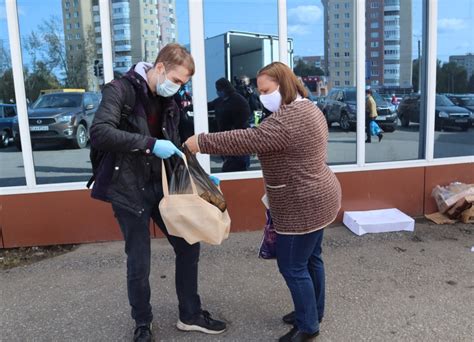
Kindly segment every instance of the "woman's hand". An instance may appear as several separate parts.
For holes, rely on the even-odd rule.
[[[187,140],[185,143],[185,144],[190,151],[191,153],[195,154],[199,152],[200,152],[198,144],[198,136],[196,135],[194,135],[187,139]]]

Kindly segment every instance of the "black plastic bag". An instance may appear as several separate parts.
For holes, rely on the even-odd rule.
[[[188,148],[185,145],[182,149],[186,157],[188,163],[189,171],[187,170],[183,160],[181,158],[172,172],[169,188],[169,194],[188,194],[192,193],[190,181],[190,174],[193,179],[200,197],[219,208],[223,213],[227,208],[226,203],[223,195],[217,186],[212,181],[199,163],[195,155],[190,152]]]

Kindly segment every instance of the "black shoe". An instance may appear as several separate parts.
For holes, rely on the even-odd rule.
[[[371,143],[371,140],[368,139],[364,142],[367,143]]]
[[[184,321],[178,320],[177,328],[182,331],[196,331],[205,333],[210,334],[218,334],[223,333],[226,329],[226,322],[220,321],[213,319],[208,311],[202,310],[194,319]]]
[[[379,140],[380,143],[381,139],[382,141],[383,135],[381,132],[378,136]]]
[[[141,325],[136,327],[134,333],[133,341],[136,342],[153,342],[154,340],[152,332],[152,327],[151,323],[146,325]]]
[[[295,311],[293,311],[282,317],[283,322],[290,325],[294,325],[295,323]],[[319,321],[320,324],[322,322],[322,318],[320,318]]]
[[[310,334],[299,331],[297,327],[293,327],[290,331],[279,339],[279,342],[301,342],[312,341],[315,337],[319,335],[319,331],[316,332],[312,334]]]

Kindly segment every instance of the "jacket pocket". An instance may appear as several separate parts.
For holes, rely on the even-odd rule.
[[[270,189],[281,189],[286,187],[287,186],[286,184],[276,185],[270,185],[266,184],[266,187]]]
[[[287,209],[288,203],[288,189],[286,184],[279,185],[266,185],[266,191],[268,198],[270,210],[272,213],[277,218],[282,215],[283,212]]]

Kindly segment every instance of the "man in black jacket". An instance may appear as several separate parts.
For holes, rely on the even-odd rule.
[[[208,110],[214,110],[216,121],[218,131],[226,131],[238,129],[245,129],[249,127],[249,120],[251,113],[249,104],[245,98],[237,92],[230,82],[225,78],[221,78],[215,82],[216,91],[219,97],[208,103]],[[224,162],[222,168],[222,172],[244,171],[248,170],[250,163],[250,156],[223,156]]]
[[[150,301],[150,236],[149,229],[150,217],[158,225],[173,247],[176,255],[176,288],[179,304],[179,318],[177,328],[184,331],[198,331],[215,334],[225,331],[226,323],[211,318],[210,314],[201,308],[200,298],[197,292],[198,264],[200,249],[199,243],[190,245],[183,239],[169,235],[157,207],[163,195],[161,180],[161,163],[163,158],[171,162],[182,154],[177,147],[181,144],[179,133],[179,112],[173,96],[178,90],[194,73],[194,62],[192,56],[184,48],[177,44],[169,44],[160,51],[154,65],[142,62],[133,67],[122,79],[113,81],[104,87],[102,100],[91,127],[91,144],[93,148],[104,153],[96,172],[92,197],[111,203],[125,240],[125,251],[127,255],[127,286],[132,318],[135,320],[134,341],[153,341],[151,325],[153,317]],[[130,96],[134,96],[133,108],[128,108]]]

